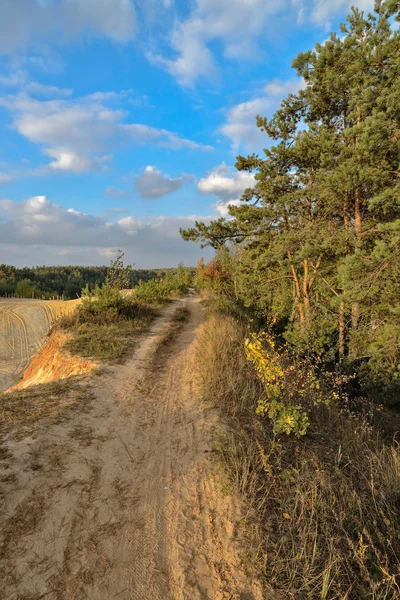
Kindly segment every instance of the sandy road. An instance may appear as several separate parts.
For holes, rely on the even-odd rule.
[[[39,350],[44,342],[49,331],[56,318],[62,314],[74,309],[78,301],[46,301],[19,299],[8,299],[0,298],[0,392],[4,391],[18,380],[33,357]]]
[[[238,525],[240,514],[234,500],[222,495],[211,474],[209,453],[216,416],[198,401],[194,378],[196,336],[205,315],[197,297],[185,301],[190,311],[188,321],[170,345],[153,356],[175,307],[171,305],[142,340],[132,359],[95,379],[94,398],[89,412],[77,413],[67,422],[52,426],[32,440],[8,443],[10,456],[7,473],[7,484],[0,513],[0,595],[1,599],[108,600],[261,600],[262,594],[258,586],[244,575],[239,566],[240,535]]]

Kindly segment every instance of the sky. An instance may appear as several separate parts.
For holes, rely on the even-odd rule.
[[[303,87],[291,65],[292,58],[329,38],[329,31],[337,31],[352,4],[366,10],[373,8],[370,0],[135,0],[0,0],[0,262],[17,266],[52,265],[107,265],[121,248],[125,253],[125,261],[139,268],[171,267],[181,262],[192,267],[202,255],[209,259],[211,251],[181,240],[178,228],[228,215],[228,204],[238,204],[243,190],[252,185],[252,175],[235,171],[235,156],[261,152],[272,143],[255,125],[255,115],[271,117],[283,98]]]

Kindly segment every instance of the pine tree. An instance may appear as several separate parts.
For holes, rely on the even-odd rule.
[[[341,36],[332,33],[328,42],[296,57],[292,65],[305,82],[305,88],[296,95],[290,95],[271,119],[257,117],[257,124],[276,144],[263,155],[238,156],[237,169],[255,173],[255,186],[245,191],[242,206],[230,207],[230,217],[207,224],[199,223],[193,229],[182,232],[184,239],[198,241],[218,248],[224,245],[242,246],[240,269],[241,285],[237,287],[240,300],[262,312],[268,310],[282,325],[287,339],[299,348],[306,346],[316,352],[325,352],[330,361],[334,356],[344,363],[351,361],[361,373],[365,370],[392,380],[400,376],[398,361],[400,346],[399,272],[400,240],[399,230],[400,162],[400,33],[391,23],[400,20],[400,2],[377,1],[374,14],[365,16],[360,10],[352,9],[346,23],[341,26]]]

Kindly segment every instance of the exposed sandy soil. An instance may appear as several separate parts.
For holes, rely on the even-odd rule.
[[[216,415],[200,403],[194,379],[196,334],[205,316],[197,297],[185,300],[190,312],[188,320],[166,346],[159,347],[177,304],[170,306],[141,340],[135,353],[124,365],[110,368],[93,382],[94,399],[89,410],[73,413],[70,419],[38,431],[35,439],[9,440],[4,444],[2,465],[3,493],[0,515],[0,598],[5,599],[106,600],[115,598],[125,600],[261,600],[263,596],[258,584],[247,577],[240,568],[240,512],[238,502],[222,494],[212,472],[209,456]]]
[[[57,381],[80,375],[88,374],[98,365],[93,361],[78,357],[69,353],[64,347],[71,335],[61,330],[57,329],[52,331],[43,347],[34,357],[25,371],[23,376],[20,382],[6,391],[8,392],[24,389],[31,386]]]
[[[4,391],[14,384],[23,373],[36,353],[40,350],[53,323],[58,317],[75,309],[78,300],[64,302],[60,301],[46,301],[0,298],[0,392]]]

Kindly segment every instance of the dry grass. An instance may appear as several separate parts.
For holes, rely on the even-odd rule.
[[[81,378],[77,377],[51,383],[29,387],[23,390],[0,395],[0,433],[19,438],[34,434],[37,425],[43,421],[47,423],[59,421],[66,417],[69,411],[77,408],[81,410],[88,407],[93,395],[88,386],[82,382]]]
[[[257,401],[264,394],[261,384],[246,359],[243,348],[245,328],[228,316],[214,315],[209,320],[199,341],[198,367],[204,398],[218,407],[225,423],[225,432],[216,443],[216,458],[231,484],[245,496],[249,509],[248,517],[249,547],[248,557],[279,597],[297,600],[393,600],[400,597],[400,451],[397,443],[383,443],[381,434],[359,410],[356,414],[344,408],[339,402],[314,407],[312,386],[305,391],[304,400],[311,422],[307,436],[299,440],[288,436],[274,436],[267,418],[262,419],[255,416]],[[295,374],[291,370],[288,385],[294,385]],[[304,387],[304,377],[298,372],[298,385]]]
[[[117,363],[122,361],[134,348],[136,344],[136,337],[147,330],[154,319],[159,313],[156,308],[132,302],[127,304],[126,310],[120,314],[112,310],[104,309],[96,313],[91,313],[80,308],[74,313],[60,320],[59,326],[71,332],[73,337],[66,345],[67,349],[73,354],[87,358],[91,358],[109,363]]]

